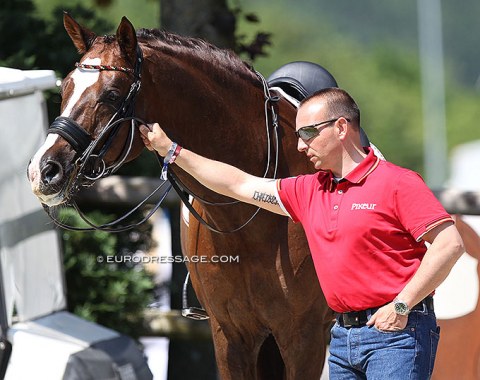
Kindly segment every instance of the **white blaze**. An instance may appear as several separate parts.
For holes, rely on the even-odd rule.
[[[81,97],[85,90],[92,85],[97,82],[100,74],[100,70],[95,70],[81,69],[77,68],[74,72],[71,77],[74,82],[74,91],[68,102],[68,103],[61,115],[65,117],[69,117],[72,110],[75,105]],[[86,58],[82,63],[84,64],[97,65],[101,64],[101,58]]]

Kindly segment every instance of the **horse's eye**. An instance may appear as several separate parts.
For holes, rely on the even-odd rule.
[[[105,101],[109,102],[110,103],[114,103],[118,101],[120,97],[120,96],[118,93],[118,92],[111,90],[112,91],[108,91],[105,95]]]

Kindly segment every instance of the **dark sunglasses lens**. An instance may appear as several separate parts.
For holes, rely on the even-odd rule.
[[[316,128],[310,127],[299,128],[298,133],[299,137],[304,140],[309,140],[311,139],[319,134],[319,132]]]

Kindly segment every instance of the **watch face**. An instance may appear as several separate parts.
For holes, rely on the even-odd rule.
[[[395,312],[400,315],[406,315],[408,312],[408,307],[406,303],[404,302],[397,302],[394,304],[395,310]]]

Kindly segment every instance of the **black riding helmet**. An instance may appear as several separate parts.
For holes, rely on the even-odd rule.
[[[268,78],[268,83],[270,87],[279,87],[287,94],[300,102],[301,100],[321,89],[333,87],[338,87],[336,80],[325,68],[318,64],[305,61],[295,61],[282,66],[271,74]],[[361,144],[365,147],[371,146],[369,140],[364,130],[360,128]]]

